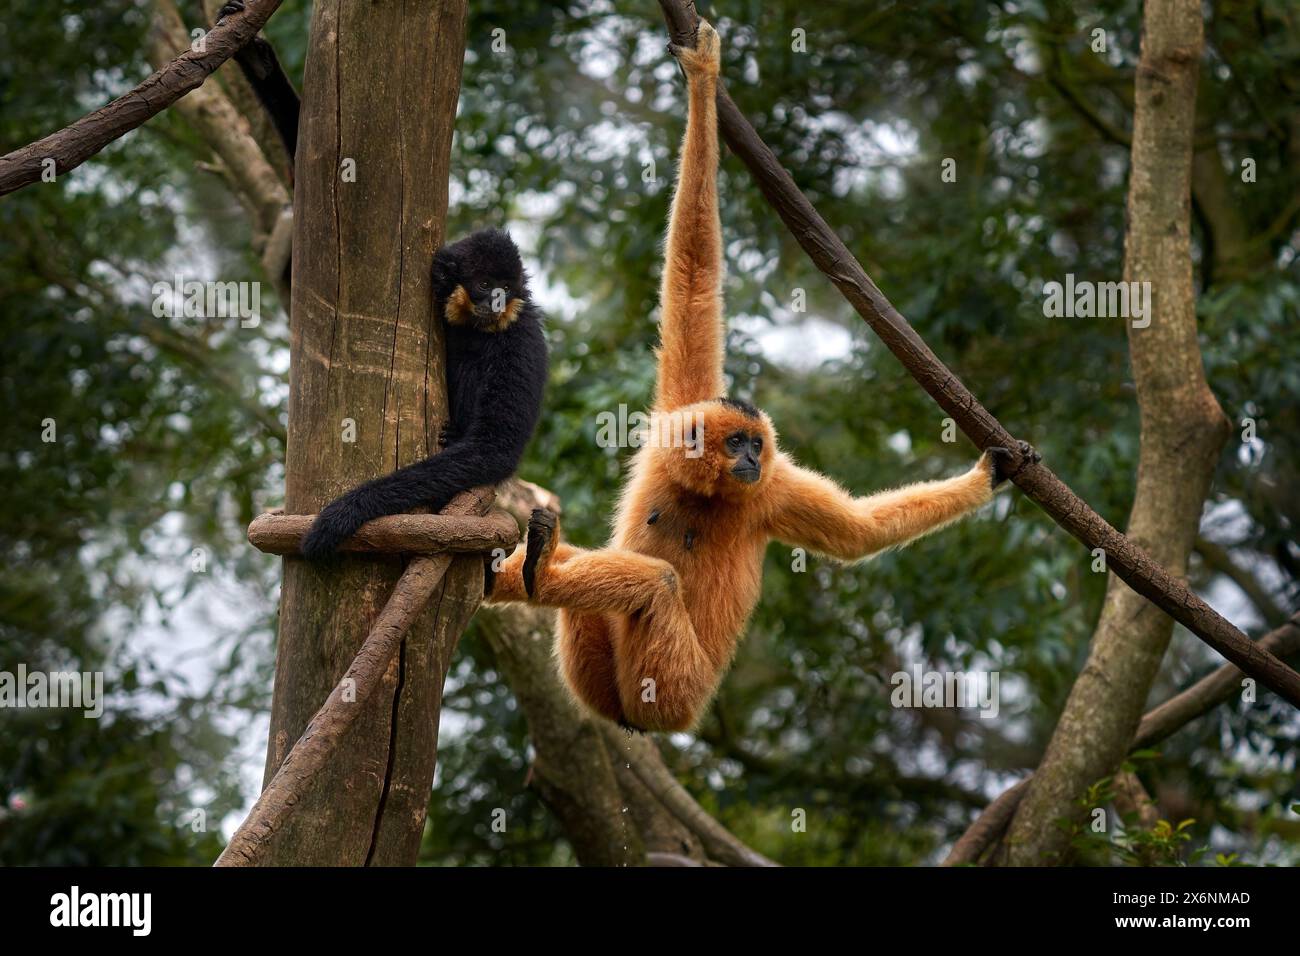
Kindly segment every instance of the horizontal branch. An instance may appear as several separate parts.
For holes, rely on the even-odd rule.
[[[53,159],[55,175],[60,175],[78,166],[118,138],[141,125],[199,86],[223,63],[254,37],[280,5],[283,0],[249,0],[245,12],[232,15],[206,33],[203,52],[187,50],[126,94],[64,128],[33,143],[0,157],[0,196],[40,180],[47,160]]]
[[[489,552],[497,548],[512,549],[518,543],[519,529],[514,518],[504,511],[495,511],[483,517],[449,514],[402,514],[383,517],[368,522],[341,545],[340,550],[346,552],[395,553],[466,553]],[[298,553],[301,541],[315,521],[316,515],[291,515],[268,513],[258,516],[248,527],[248,541],[259,550],[268,553],[282,555]]]
[[[1130,752],[1159,743],[1193,720],[1207,713],[1240,692],[1244,672],[1230,664],[1226,664],[1144,715],[1130,745]],[[975,863],[987,848],[996,842],[1009,823],[1032,778],[1032,774],[1001,794],[991,802],[954,845],[943,865],[951,866]],[[1282,658],[1290,658],[1300,655],[1300,612],[1258,641],[1260,647]]]
[[[1198,636],[1213,649],[1292,704],[1300,708],[1300,675],[1254,643],[1098,514],[1045,466],[1019,456],[1017,441],[938,358],[878,288],[781,165],[720,84],[716,98],[721,135],[729,147],[747,166],[761,192],[810,258],[835,285],[912,376],[981,450],[994,445],[1012,449],[1018,459],[1012,463],[1012,481],[1059,525],[1091,549],[1102,548],[1108,565],[1125,583]],[[698,20],[691,3],[680,0],[659,0],[673,40],[679,46],[693,47]]]
[[[442,580],[453,559],[450,553],[412,558],[342,679],[308,724],[215,864],[219,866],[256,866],[270,846],[275,834],[284,826],[338,746],[342,738],[363,711],[365,703],[378,688],[401,641]],[[445,516],[461,516],[487,510],[493,496],[491,489],[477,489],[458,496],[445,510]]]

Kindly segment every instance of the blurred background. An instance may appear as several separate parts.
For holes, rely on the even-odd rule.
[[[114,144],[52,189],[33,186],[0,201],[0,670],[103,670],[109,705],[98,721],[71,711],[0,709],[0,864],[210,864],[257,794],[264,760],[280,567],[245,543],[247,521],[282,502],[288,320],[253,247],[253,220],[197,130],[174,108]],[[882,289],[989,409],[1111,523],[1123,528],[1133,490],[1139,424],[1122,320],[1044,318],[1044,282],[1120,277],[1139,3],[943,2],[802,4],[753,0],[710,11],[725,40],[724,74],[734,99]],[[785,864],[933,864],[987,802],[1035,766],[1084,656],[1105,587],[1087,552],[1015,492],[969,521],[868,564],[847,569],[814,559],[797,574],[787,548],[769,550],[763,600],[711,713],[697,732],[661,741],[668,764],[692,795],[744,842]],[[452,160],[450,235],[507,224],[524,251],[549,322],[553,368],[544,420],[520,474],[561,496],[568,535],[581,546],[602,543],[627,452],[596,445],[599,412],[643,408],[651,391],[660,246],[684,112],[682,86],[654,3],[474,1]],[[1238,626],[1259,635],[1295,609],[1299,597],[1300,371],[1300,15],[1284,0],[1208,2],[1192,209],[1202,343],[1209,382],[1236,430],[1217,469],[1190,575],[1195,589]],[[881,345],[795,245],[731,155],[721,169],[732,391],[767,409],[794,455],[858,493],[964,470],[976,453]],[[1191,820],[1185,842],[1138,848],[1118,829],[1080,841],[1082,861],[1297,863],[1297,715],[1265,691],[1258,706],[1223,705],[1133,764],[1166,820]],[[431,864],[562,864],[574,861],[564,834],[528,782],[530,732],[476,622],[463,640],[449,679],[422,861]],[[151,72],[151,1],[10,0],[0,21],[0,153],[34,140],[129,89]],[[155,316],[151,286],[174,276],[262,281],[261,325]],[[1001,713],[890,707],[889,675],[917,664],[933,670],[998,670]],[[1150,700],[1161,701],[1220,662],[1179,627]],[[286,0],[265,31],[299,86],[311,3]],[[190,26],[208,22],[198,0],[178,2]],[[793,807],[806,808],[819,825],[791,832]],[[509,808],[510,830],[492,831],[495,807]],[[1107,51],[1092,51],[1092,27],[1106,29]],[[792,50],[794,28],[807,31],[807,53]],[[957,182],[941,180],[944,159],[956,159]],[[57,442],[40,440],[47,418],[58,422]],[[1254,182],[1228,174],[1253,159]]]

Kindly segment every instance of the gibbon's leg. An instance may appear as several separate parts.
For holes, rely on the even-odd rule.
[[[991,500],[994,488],[1006,478],[1005,467],[1011,455],[1005,449],[990,448],[967,474],[945,480],[924,482],[862,498],[854,498],[829,479],[813,471],[801,468],[782,455],[772,476],[774,484],[772,513],[766,518],[765,527],[771,537],[843,560],[856,560],[915,539],[960,518]],[[1025,444],[1021,452],[1038,461],[1037,454]]]
[[[291,163],[295,156],[300,112],[300,100],[269,42],[258,35],[236,53],[235,59],[257,98],[269,115],[284,145]],[[227,15],[245,10],[245,0],[230,0],[219,10],[216,21],[218,25]]]
[[[491,603],[513,600],[544,606],[599,613],[632,614],[647,608],[658,591],[677,584],[676,572],[670,563],[632,551],[616,549],[584,550],[561,542],[558,517],[543,509],[536,509],[530,519],[527,542],[507,559],[496,576],[492,592],[488,599]]]
[[[651,731],[684,731],[693,727],[715,692],[726,661],[711,659],[700,641],[677,585],[658,591],[645,611],[630,615],[614,632],[614,654],[619,692],[626,723],[633,728]]]
[[[616,723],[626,724],[618,688],[610,620],[601,614],[560,609],[554,652],[561,672],[575,697],[594,712]]]
[[[681,596],[681,581],[670,563],[628,550],[609,549],[586,551],[561,543],[558,518],[539,508],[530,519],[528,541],[506,561],[496,578],[489,601],[526,600],[533,604],[557,607],[566,612],[556,647],[562,670],[579,697],[597,712],[642,730],[673,730],[689,728],[714,692],[721,665],[706,655]],[[614,716],[611,689],[621,702],[621,716]]]
[[[725,395],[723,360],[724,334],[722,312],[722,237],[718,210],[717,179],[718,156],[716,98],[720,56],[718,35],[706,21],[701,20],[695,49],[669,47],[686,72],[689,90],[687,127],[681,151],[677,183],[668,226],[661,291],[660,346],[655,408],[664,411]]]

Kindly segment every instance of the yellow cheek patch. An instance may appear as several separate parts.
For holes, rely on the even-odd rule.
[[[513,298],[508,303],[503,312],[496,316],[496,320],[493,326],[493,331],[502,331],[510,326],[517,318],[523,302],[521,298]]]
[[[448,298],[444,310],[445,318],[450,325],[464,325],[469,323],[473,315],[473,303],[463,286],[458,285]]]

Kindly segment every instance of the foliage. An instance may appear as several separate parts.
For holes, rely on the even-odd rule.
[[[241,546],[243,522],[280,492],[282,449],[266,419],[283,422],[285,323],[272,312],[257,334],[152,316],[144,290],[181,263],[223,278],[256,274],[245,215],[223,184],[194,165],[209,153],[179,117],[165,113],[68,177],[63,189],[37,185],[0,201],[0,397],[0,479],[7,492],[0,529],[0,665],[105,667],[124,698],[112,720],[53,719],[0,733],[0,796],[22,795],[30,811],[0,820],[0,860],[208,863],[214,843],[175,826],[175,811],[209,801],[216,817],[238,805],[231,752],[247,715],[266,708],[277,567]],[[701,5],[726,39],[724,72],[733,97],[883,290],[973,391],[1107,519],[1122,528],[1131,498],[1139,428],[1120,322],[1043,318],[1040,287],[1055,278],[1119,278],[1139,4],[963,3]],[[755,848],[791,864],[932,863],[990,797],[1034,766],[1084,655],[1105,585],[1086,552],[1014,493],[975,519],[863,566],[845,568],[771,549],[763,600],[712,714],[696,735],[666,742],[675,771],[705,806]],[[509,221],[532,258],[536,285],[551,306],[553,369],[544,422],[521,473],[562,495],[568,533],[580,545],[602,542],[626,455],[595,447],[598,413],[643,407],[650,393],[660,241],[683,118],[680,76],[667,56],[656,5],[619,0],[474,2],[454,148],[450,235]],[[1300,554],[1295,544],[1300,375],[1295,78],[1300,72],[1300,26],[1279,0],[1209,4],[1199,134],[1231,172],[1247,153],[1258,165],[1255,183],[1225,175],[1232,221],[1198,201],[1194,219],[1204,356],[1210,383],[1233,422],[1252,419],[1256,437],[1223,457],[1204,528],[1286,608],[1300,595]],[[771,412],[787,449],[857,492],[955,472],[974,456],[966,441],[944,442],[944,418],[803,256],[732,156],[723,159],[732,389]],[[1269,699],[1223,707],[1168,741],[1143,781],[1181,808],[1165,827],[1078,849],[1119,863],[1188,862],[1201,846],[1231,862],[1295,862],[1295,716]],[[572,855],[527,782],[527,727],[472,631],[451,674],[425,863],[566,863]],[[33,140],[139,81],[149,3],[115,0],[96,5],[25,0],[0,26],[0,150]],[[193,602],[230,602],[214,582],[164,575],[200,543],[253,616],[206,621],[207,686],[194,691],[135,637],[137,622]],[[889,676],[920,661],[930,670],[997,669],[1004,683],[1000,717],[890,707]],[[287,0],[267,31],[299,81],[310,4]],[[1178,634],[1155,695],[1158,700],[1218,663],[1192,638]],[[1245,619],[1254,614],[1217,572],[1195,565],[1192,583]],[[1233,229],[1253,242],[1245,265],[1226,258]],[[57,444],[39,441],[44,418],[60,423]],[[492,809],[507,808],[509,830],[492,832]],[[807,54],[791,50],[792,29],[806,30]],[[1089,47],[1096,26],[1106,30],[1107,53]],[[944,158],[956,159],[956,183],[938,175]],[[506,52],[492,52],[493,29],[505,29]],[[806,810],[807,832],[791,830],[794,810]],[[125,690],[133,666],[144,690]]]

